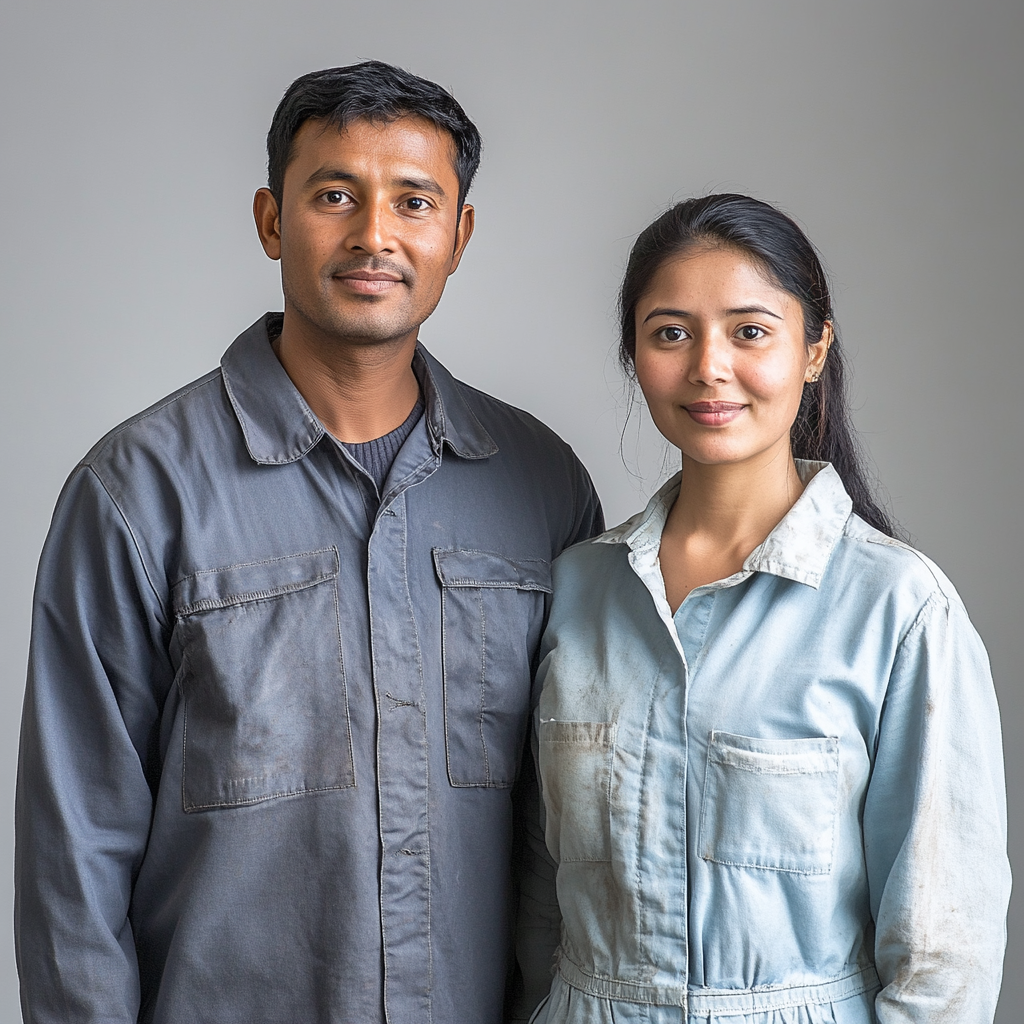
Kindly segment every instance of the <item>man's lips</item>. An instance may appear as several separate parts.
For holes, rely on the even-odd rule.
[[[694,421],[704,426],[719,426],[727,424],[737,418],[746,407],[744,404],[718,401],[693,402],[683,406]]]
[[[381,294],[403,282],[401,275],[387,271],[355,270],[334,275],[334,280],[338,281],[346,288],[359,294]]]

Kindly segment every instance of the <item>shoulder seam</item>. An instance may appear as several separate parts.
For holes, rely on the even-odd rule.
[[[149,407],[130,417],[110,430],[81,460],[80,465],[92,468],[92,464],[99,456],[122,432],[152,416],[195,391],[207,385],[222,375],[221,367],[217,367],[198,379],[158,401]]]
[[[123,509],[110,492],[97,470],[91,465],[83,465],[83,468],[92,474],[121,518],[130,536],[147,581],[161,611],[165,625],[169,620],[167,614],[167,609],[156,587],[135,533]]]
[[[460,389],[508,411],[518,416],[527,418],[535,425],[540,427],[554,437],[562,445],[571,450],[571,445],[549,425],[528,410],[521,408],[465,382],[458,378],[452,376],[452,380]]]
[[[883,534],[853,537],[844,529],[843,534],[855,543],[861,543],[900,550],[914,557],[917,562],[926,570],[935,588],[929,599],[937,593],[941,595],[948,606],[949,598],[943,580],[936,575],[935,567],[928,557],[909,544]],[[846,525],[855,518],[866,526],[871,526],[854,513],[851,513]]]
[[[913,633],[923,626],[926,613],[933,606],[941,602],[942,607],[947,611],[949,610],[949,602],[943,590],[939,588],[929,595],[916,614],[913,621],[906,630],[898,642],[897,649],[902,650],[904,644]]]

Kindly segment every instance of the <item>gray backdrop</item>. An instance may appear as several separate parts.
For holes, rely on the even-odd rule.
[[[783,0],[564,2],[327,3],[205,0],[60,2],[7,0],[0,33],[0,129],[3,133],[1,477],[4,575],[0,611],[0,878],[11,876],[13,786],[34,566],[61,481],[94,441],[117,422],[212,367],[233,337],[280,299],[276,270],[259,248],[249,211],[253,191],[264,182],[263,140],[273,109],[289,81],[308,70],[376,56],[450,86],[483,131],[486,147],[477,187],[478,234],[422,338],[457,374],[541,416],[572,443],[597,481],[611,523],[626,517],[658,483],[662,450],[633,413],[619,454],[626,402],[612,354],[614,291],[633,235],[674,199],[709,190],[741,190],[780,204],[804,225],[834,274],[839,321],[853,361],[856,419],[893,509],[918,546],[939,562],[957,585],[990,649],[1007,739],[1011,857],[1024,866],[1022,706],[1024,551],[1020,537],[1024,458],[1022,317],[1024,7],[1019,0]],[[1024,1012],[1024,900],[1012,907],[1000,1024],[1019,1024]],[[17,990],[9,928],[0,928],[0,1021],[17,1019]],[[0,919],[10,919],[10,883],[0,886]]]

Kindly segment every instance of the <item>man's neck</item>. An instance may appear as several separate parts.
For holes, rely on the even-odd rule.
[[[346,443],[362,443],[388,434],[404,422],[416,403],[419,393],[419,384],[411,367],[416,343],[416,332],[392,341],[370,344],[318,337],[316,333],[296,329],[286,316],[281,335],[274,342],[274,350],[288,375],[314,413],[335,438]]]

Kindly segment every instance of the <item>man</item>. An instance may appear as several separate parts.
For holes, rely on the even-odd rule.
[[[40,565],[19,771],[16,929],[26,1022],[407,1023],[487,1024],[507,1018],[513,903],[513,815],[536,801],[526,743],[532,668],[550,584],[549,563],[564,547],[601,529],[601,512],[588,477],[568,447],[530,416],[457,382],[416,340],[472,234],[475,212],[464,201],[479,160],[480,135],[447,91],[386,64],[371,62],[303,76],[285,93],[268,135],[269,187],[256,193],[254,212],[263,249],[281,263],[285,313],[266,315],[234,341],[216,370],[112,431],[79,464],[62,491]]]

